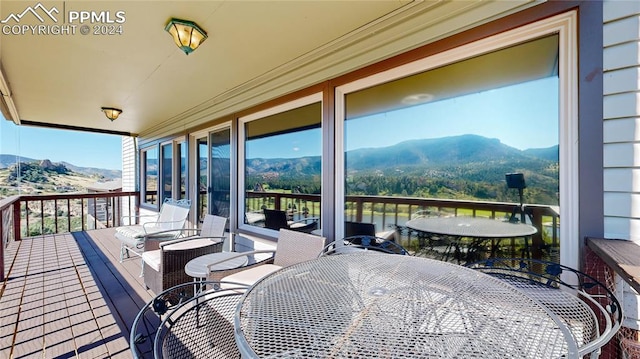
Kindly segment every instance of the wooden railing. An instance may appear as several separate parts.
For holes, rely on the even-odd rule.
[[[345,206],[346,220],[361,222],[376,223],[378,231],[393,228],[401,230],[407,228],[403,225],[415,215],[457,215],[477,216],[493,218],[503,218],[510,217],[514,209],[519,204],[503,202],[489,202],[426,198],[402,197],[367,196],[347,196]],[[308,215],[314,217],[319,214],[320,202],[320,195],[248,191],[246,198],[246,209],[259,212],[263,208],[270,208],[286,210],[293,210],[299,213],[304,209],[308,210]],[[531,223],[539,231],[532,237],[531,254],[534,258],[539,258],[542,250],[546,247],[559,248],[559,213],[554,207],[545,205],[526,204],[525,208],[531,216]]]
[[[123,216],[131,216],[138,215],[140,197],[138,192],[111,192],[107,193],[38,195],[16,196],[0,200],[0,233],[1,237],[0,254],[0,280],[4,280],[4,250],[10,241],[19,241],[24,237],[31,236],[79,231],[90,229],[119,226]]]
[[[119,226],[122,216],[138,215],[140,196],[139,192],[114,192],[110,193],[16,196],[0,200],[0,233],[1,237],[0,254],[0,281],[4,276],[4,249],[9,242],[29,236],[86,230],[95,228]],[[511,203],[455,200],[424,198],[369,196],[347,196],[345,208],[347,220],[375,223],[380,231],[390,228],[402,230],[405,223],[417,214],[427,213],[432,214],[483,216],[493,218],[508,217],[517,204]],[[262,212],[262,208],[282,209],[312,217],[320,217],[320,195],[292,193],[258,192],[248,191],[246,198],[246,209]],[[559,247],[558,231],[559,227],[559,214],[552,206],[536,205],[525,205],[532,215],[532,224],[539,230],[532,240],[532,256],[537,256],[540,249],[547,245]]]

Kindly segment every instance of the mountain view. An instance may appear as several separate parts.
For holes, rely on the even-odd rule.
[[[86,167],[79,167],[66,162],[53,163],[47,159],[41,160],[6,154],[0,154],[0,199],[20,193],[27,194],[43,194],[77,192],[86,192],[87,187],[99,182],[116,180],[121,178],[121,171]]]
[[[346,153],[346,176],[345,191],[347,195],[367,195],[400,196],[514,202],[518,191],[506,188],[505,173],[524,172],[527,187],[525,194],[527,203],[558,205],[559,150],[557,145],[547,148],[521,150],[505,145],[498,140],[475,135],[463,135],[433,139],[411,140],[386,147],[357,149]],[[48,193],[82,191],[91,183],[121,178],[121,171],[79,167],[64,162],[58,163],[9,155],[0,155],[0,195],[6,196],[16,190],[17,167],[16,160],[21,162],[21,192]],[[246,182],[248,190],[254,189],[256,184],[267,190],[289,190],[304,193],[319,194],[321,190],[321,158],[317,156],[296,158],[253,158],[246,161]]]
[[[556,205],[557,201],[559,165],[557,145],[548,148],[521,150],[503,144],[498,140],[475,135],[463,135],[433,139],[409,140],[389,147],[357,149],[346,153],[346,194],[351,195],[377,195],[503,201],[514,201],[517,192],[506,188],[505,173],[523,172],[527,186],[526,195],[528,203]],[[320,157],[306,157],[295,159],[247,159],[247,187],[259,182],[268,188],[289,189],[297,188],[304,193],[320,193]]]

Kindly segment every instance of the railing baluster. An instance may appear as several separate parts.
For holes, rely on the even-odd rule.
[[[41,226],[41,230],[40,234],[44,235],[44,200],[40,200],[40,214]]]
[[[71,214],[70,199],[68,198],[66,202],[67,202],[67,222],[68,230],[70,231],[72,230],[71,223]]]
[[[93,228],[96,229],[97,227],[97,208],[98,206],[97,197],[93,197],[93,223],[94,221]]]
[[[58,218],[57,214],[58,210],[57,203],[57,199],[54,199],[54,221],[55,233],[58,233],[59,230],[58,225]]]
[[[28,237],[29,235],[29,224],[30,226],[29,219],[29,202],[25,202],[25,208],[26,224],[26,228],[25,237]]]

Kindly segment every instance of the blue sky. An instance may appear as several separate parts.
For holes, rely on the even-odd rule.
[[[371,147],[386,147],[408,140],[446,137],[467,134],[475,134],[490,138],[497,138],[504,144],[522,150],[533,148],[546,148],[559,144],[558,113],[559,109],[558,80],[556,76],[440,101],[374,115],[348,120],[345,126],[346,142],[346,150]],[[306,156],[318,156],[321,152],[321,129],[314,129],[300,133],[286,134],[255,140],[247,150],[247,158],[292,158]]]
[[[490,138],[497,138],[504,144],[522,150],[533,148],[545,148],[559,144],[558,121],[558,80],[556,76],[544,79],[496,89],[390,112],[347,121],[347,150],[365,147],[378,147],[389,146],[406,140],[455,136],[466,134],[475,134]],[[369,136],[350,135],[363,133]]]
[[[48,159],[54,162],[67,162],[77,166],[121,170],[122,164],[121,136],[91,133],[87,132],[52,129],[28,126],[18,126],[7,120],[0,114],[0,153],[16,155],[36,159]]]

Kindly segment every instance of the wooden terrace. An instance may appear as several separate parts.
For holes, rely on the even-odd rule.
[[[153,293],[145,289],[140,273],[140,260],[135,256],[119,264],[119,242],[115,240],[113,228],[31,237],[10,242],[5,253],[5,279],[0,286],[0,358],[131,358],[128,342],[130,326],[141,307],[152,298]]]

